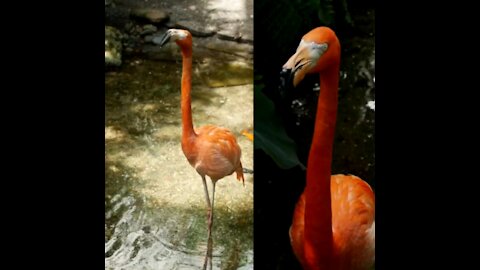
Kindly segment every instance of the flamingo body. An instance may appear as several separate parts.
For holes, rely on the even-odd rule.
[[[355,176],[338,174],[331,177],[332,226],[334,249],[334,255],[333,262],[336,262],[334,269],[356,270],[367,269],[374,263],[375,257],[375,222],[374,218],[375,201],[373,192],[371,188],[366,182]],[[297,258],[304,266],[304,227],[305,205],[305,196],[303,193],[297,203],[295,208],[293,221],[290,230],[291,245]]]
[[[182,126],[182,137],[181,142],[182,150],[188,161],[202,177],[209,176],[213,182],[223,178],[235,172],[237,173],[237,179],[244,181],[242,164],[240,160],[241,156],[241,150],[233,133],[229,130],[225,128],[212,125],[203,126],[194,130],[193,125],[191,106],[191,83],[192,61],[192,37],[190,31],[179,29],[169,29],[160,42],[161,46],[171,40],[175,41],[180,48],[182,53],[182,67],[181,98]]]
[[[206,125],[195,130],[196,135],[193,139],[187,138],[182,140],[182,149],[187,159],[191,165],[202,176],[209,176],[214,182],[235,172],[238,180],[244,181],[243,170],[240,159],[241,155],[241,150],[233,133],[228,129],[211,125]]]

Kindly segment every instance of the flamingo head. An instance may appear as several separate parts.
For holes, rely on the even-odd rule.
[[[168,29],[161,39],[162,40],[158,44],[162,47],[163,46],[170,41],[174,41],[182,48],[191,48],[192,44],[192,37],[191,33],[187,30],[179,29]]]
[[[334,65],[339,65],[340,59],[340,43],[333,30],[327,27],[319,27],[312,30],[303,36],[296,51],[283,66],[282,74],[287,74],[293,82],[293,86],[296,87],[304,78],[306,74],[316,73],[320,73],[325,70]]]

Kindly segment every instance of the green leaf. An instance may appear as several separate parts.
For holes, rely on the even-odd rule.
[[[299,160],[296,151],[296,144],[287,134],[279,118],[275,113],[274,104],[263,94],[261,90],[264,87],[261,85],[255,85],[254,93],[255,107],[255,122],[254,135],[255,141],[254,145],[255,149],[261,149],[274,160],[279,167],[283,169],[289,169],[298,165],[304,169],[306,168]]]

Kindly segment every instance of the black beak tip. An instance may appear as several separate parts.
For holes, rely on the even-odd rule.
[[[280,72],[280,76],[282,77],[286,77],[291,76],[292,70],[293,69],[282,68],[282,70]]]
[[[283,68],[280,72],[279,77],[280,81],[279,85],[279,89],[282,95],[286,93],[289,89],[293,88],[293,78],[294,72],[293,74],[292,69],[287,69]]]

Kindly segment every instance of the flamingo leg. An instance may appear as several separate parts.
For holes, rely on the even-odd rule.
[[[208,224],[208,238],[207,251],[205,257],[204,264],[202,269],[205,270],[207,269],[207,264],[210,257],[210,246],[211,246],[210,242],[211,232],[210,230],[211,226],[210,224],[212,212],[212,204],[211,204],[208,192],[208,188],[206,182],[205,176],[203,174],[202,177],[202,181],[204,186],[205,196],[207,204],[208,212],[207,218]],[[211,268],[211,260],[210,262],[210,270]]]
[[[215,189],[216,181],[212,181],[213,185],[212,200],[211,209],[211,213],[209,217],[208,228],[208,237],[210,240],[211,236],[213,221],[213,215],[214,205]]]
[[[207,220],[208,222],[210,219],[211,212],[212,208],[212,204],[211,206],[209,195],[208,192],[208,188],[206,182],[205,176],[202,176],[203,185],[204,185],[205,196],[207,204],[208,211]]]
[[[208,225],[208,243],[207,252],[210,262],[209,266],[211,267],[208,269],[212,270],[212,266],[213,246],[213,241],[211,236],[212,232],[213,221],[214,213],[214,205],[215,191],[216,181],[212,181],[213,185],[212,196],[212,205],[211,203],[212,209]]]

